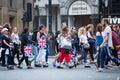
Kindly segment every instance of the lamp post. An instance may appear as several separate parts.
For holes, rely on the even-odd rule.
[[[36,4],[34,8],[34,29],[38,29],[39,25],[39,5]]]
[[[48,5],[49,11],[49,18],[48,22],[49,26],[49,32],[52,32],[52,0],[49,0],[49,7]]]

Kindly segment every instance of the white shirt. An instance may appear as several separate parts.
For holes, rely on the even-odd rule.
[[[80,42],[87,43],[88,43],[87,36],[85,35],[80,35],[79,39],[80,37]]]
[[[16,34],[14,34],[13,41],[13,43],[19,44],[19,36]]]
[[[109,37],[108,42],[104,43],[106,44],[108,43],[109,48],[110,47],[113,47],[112,40],[112,31],[110,27],[111,26],[107,26],[104,31],[103,34],[103,39],[105,39],[105,38],[109,33]]]

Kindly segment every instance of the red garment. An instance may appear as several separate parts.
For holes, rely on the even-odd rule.
[[[69,54],[64,52],[64,49],[61,48],[60,51],[59,61],[61,64],[63,60],[65,57],[66,63],[68,63],[70,62],[70,58]]]
[[[120,45],[120,38],[116,32],[114,31],[112,31],[112,36],[113,46],[116,47],[118,45]]]

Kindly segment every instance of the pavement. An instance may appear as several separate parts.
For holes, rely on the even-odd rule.
[[[3,67],[0,66],[0,80],[120,80],[120,69],[117,68],[119,67],[113,66],[114,67],[109,67],[109,69],[105,69],[104,72],[96,72],[96,68],[95,68],[94,64],[91,64],[91,68],[84,68],[84,65],[80,64],[82,65],[77,66],[77,68],[75,68],[69,69],[65,67],[64,69],[60,69],[54,68],[52,65],[52,61],[53,63],[54,58],[50,57],[49,60],[49,67],[47,68],[35,68],[34,66],[34,69],[26,69],[26,67],[25,63],[21,63],[23,64],[21,65],[23,68],[24,69],[19,69],[15,68],[14,70],[8,70],[7,68]],[[33,64],[32,65],[33,67]]]

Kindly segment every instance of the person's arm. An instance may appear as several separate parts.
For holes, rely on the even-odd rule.
[[[12,46],[5,41],[7,40],[3,40],[3,43],[9,47],[12,48],[14,47]]]
[[[38,32],[37,35],[37,40],[38,40],[40,36],[40,32]]]
[[[58,35],[57,40],[60,40],[60,38],[62,35],[62,33]]]
[[[14,34],[12,32],[11,37],[12,42],[14,38]]]
[[[100,46],[101,49],[105,44],[106,43],[108,42],[109,37],[109,33],[107,33],[107,35],[103,41],[103,42]]]

